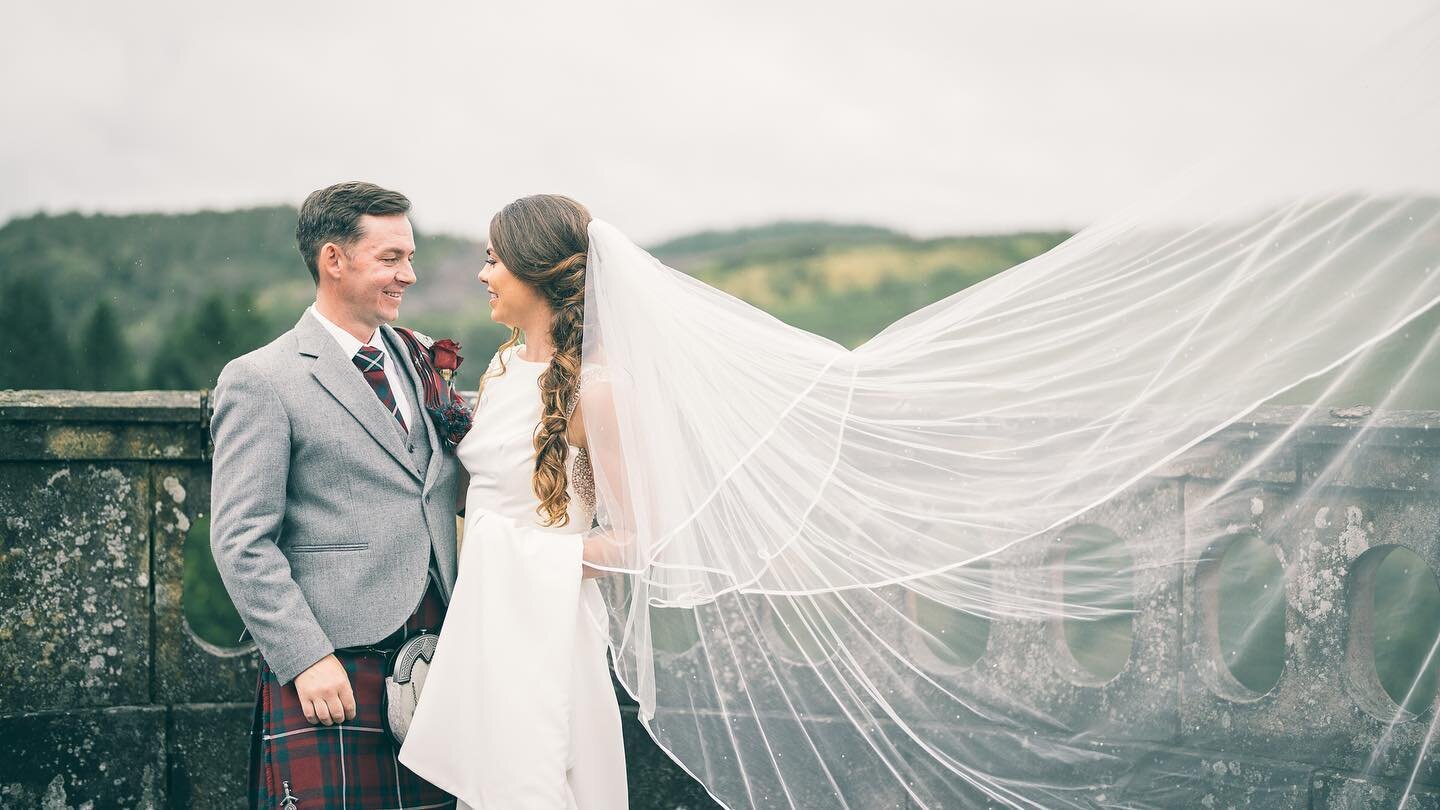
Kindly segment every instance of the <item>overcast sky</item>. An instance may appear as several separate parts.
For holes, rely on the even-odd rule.
[[[367,2],[54,2],[7,4],[0,90],[0,221],[36,211],[174,211],[299,201],[312,189],[345,179],[369,179],[410,195],[419,227],[479,236],[494,211],[510,199],[538,191],[568,193],[643,240],[782,217],[881,223],[924,234],[1079,226],[1122,204],[1273,108],[1278,91],[1330,73],[1434,4],[1427,0],[1385,0],[1382,13],[1357,2],[1006,0],[917,2],[732,0],[723,3]]]

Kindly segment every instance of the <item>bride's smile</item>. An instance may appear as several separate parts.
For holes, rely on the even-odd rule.
[[[479,280],[487,285],[492,320],[512,327],[517,326],[515,307],[511,307],[508,312],[501,302],[502,290],[522,283],[517,280],[491,248],[487,247],[485,263],[478,276]]]
[[[547,356],[549,340],[545,337],[553,310],[547,303],[545,298],[536,288],[513,273],[492,247],[487,247],[485,263],[478,275],[478,279],[487,286],[491,320],[512,328],[518,328],[530,335],[531,349]]]

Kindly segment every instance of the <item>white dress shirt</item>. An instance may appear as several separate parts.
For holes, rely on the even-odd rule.
[[[361,347],[367,345],[379,350],[384,355],[383,369],[392,394],[400,413],[404,416],[407,429],[413,429],[415,422],[414,412],[410,409],[408,399],[405,394],[408,383],[405,376],[399,372],[378,329],[371,336],[369,341],[363,343],[345,330],[329,320],[313,304],[307,309],[337,341],[346,357],[353,359]]]

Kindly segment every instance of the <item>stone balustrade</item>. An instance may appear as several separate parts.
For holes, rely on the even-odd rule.
[[[1440,767],[1429,757],[1435,681],[1400,705],[1377,666],[1376,571],[1391,554],[1411,554],[1433,574],[1440,563],[1440,413],[1408,412],[1356,419],[1323,415],[1305,423],[1259,465],[1248,465],[1253,449],[1272,442],[1296,411],[1260,411],[1253,421],[1234,425],[1092,512],[995,560],[992,588],[1079,536],[1111,538],[1134,553],[1134,610],[1125,629],[1130,646],[1109,671],[1074,648],[1063,621],[961,621],[902,591],[894,595],[911,618],[940,638],[960,626],[972,641],[952,648],[915,637],[904,640],[915,659],[936,676],[979,694],[1001,681],[1056,719],[1098,730],[1104,745],[1144,747],[1141,767],[1127,780],[1139,796],[1171,780],[1175,806],[1392,807],[1410,782],[1412,807],[1440,807]],[[198,638],[187,624],[182,583],[186,534],[209,510],[208,406],[202,392],[111,393],[0,391],[0,807],[241,807],[256,671],[254,647],[222,647]],[[1267,638],[1277,645],[1275,665],[1242,670],[1226,658],[1224,560],[1257,549],[1277,562],[1254,579],[1284,590]],[[715,804],[648,739],[627,699],[623,707],[633,803],[636,808],[701,808]],[[1146,564],[1147,549],[1186,547],[1184,566]],[[657,647],[680,660],[696,638],[680,633],[657,639]],[[999,733],[977,723],[974,734]]]

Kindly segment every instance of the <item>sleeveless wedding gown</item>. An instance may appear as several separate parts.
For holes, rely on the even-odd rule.
[[[537,380],[548,364],[522,360],[514,348],[505,354],[506,372],[487,381],[475,412],[475,425],[456,450],[470,476],[459,577],[421,699],[400,757],[405,766],[458,797],[461,806],[493,810],[516,808],[620,809],[627,806],[626,776],[619,713],[607,662],[607,612],[595,580],[581,580],[582,534],[592,526],[570,475],[570,524],[551,528],[540,527],[531,482],[535,453],[531,437],[542,416]],[[576,456],[572,449],[566,464],[570,473]]]

